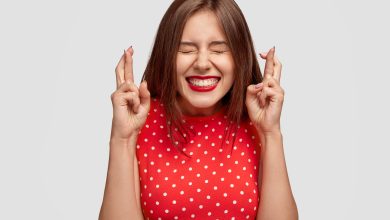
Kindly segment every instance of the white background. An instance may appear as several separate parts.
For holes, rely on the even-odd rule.
[[[115,89],[115,78],[114,69],[124,49],[133,44],[135,51],[135,78],[139,83],[149,55],[158,24],[171,1],[78,1],[21,0],[0,2],[0,176],[0,219],[97,219],[102,199],[107,169],[109,136],[111,127],[112,109],[110,95]],[[238,3],[245,15],[251,30],[257,52],[265,51],[275,45],[277,55],[283,64],[282,85],[286,92],[282,116],[282,128],[285,152],[291,185],[299,209],[300,219],[308,220],[375,219],[390,219],[388,208],[390,192],[389,165],[389,111],[388,64],[390,44],[388,2],[379,0],[369,1],[316,1],[308,0],[286,1],[240,1]]]

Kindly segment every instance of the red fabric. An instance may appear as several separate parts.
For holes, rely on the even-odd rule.
[[[258,182],[258,169],[260,150],[258,146],[259,140],[255,129],[250,122],[242,122],[237,132],[230,135],[237,137],[233,147],[231,141],[221,147],[224,131],[228,122],[223,110],[211,116],[201,117],[184,117],[185,123],[189,125],[195,133],[190,139],[191,141],[182,148],[191,158],[186,157],[173,146],[169,139],[164,109],[157,99],[152,99],[150,112],[146,122],[139,135],[136,152],[139,166],[141,201],[142,210],[146,219],[255,219],[259,201]]]

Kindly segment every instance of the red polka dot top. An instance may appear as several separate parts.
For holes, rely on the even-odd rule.
[[[145,219],[255,219],[259,202],[258,179],[258,170],[260,154],[259,139],[256,130],[250,121],[243,121],[237,130],[228,135],[236,136],[234,143],[222,138],[228,123],[225,108],[211,116],[199,117],[184,116],[183,121],[193,132],[189,142],[182,147],[183,152],[179,151],[170,141],[166,124],[165,112],[163,106],[158,99],[152,99],[150,111],[147,120],[138,137],[136,153],[139,167],[141,202],[141,206]]]

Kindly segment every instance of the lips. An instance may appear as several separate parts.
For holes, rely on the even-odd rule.
[[[216,88],[220,79],[220,77],[212,76],[190,76],[192,77],[187,77],[186,79],[188,83],[190,88],[195,91],[200,92],[206,92],[211,91]]]

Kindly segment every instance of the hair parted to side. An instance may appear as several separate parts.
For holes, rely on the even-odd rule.
[[[177,92],[176,58],[185,24],[190,17],[200,10],[209,10],[215,13],[225,34],[227,42],[233,57],[235,69],[234,72],[234,83],[232,87],[222,100],[223,104],[227,106],[227,115],[228,119],[231,123],[225,136],[230,134],[231,131],[236,129],[240,121],[248,117],[245,105],[245,99],[246,89],[248,85],[258,83],[262,81],[262,77],[249,29],[243,14],[237,4],[232,0],[174,0],[163,17],[159,26],[150,58],[146,67],[142,80],[146,80],[152,97],[158,97],[163,105],[166,112],[168,129],[172,143],[177,146],[181,143],[187,143],[190,137],[188,135],[191,131],[184,126],[181,118],[182,114],[176,102]],[[176,134],[173,130],[179,131]]]

